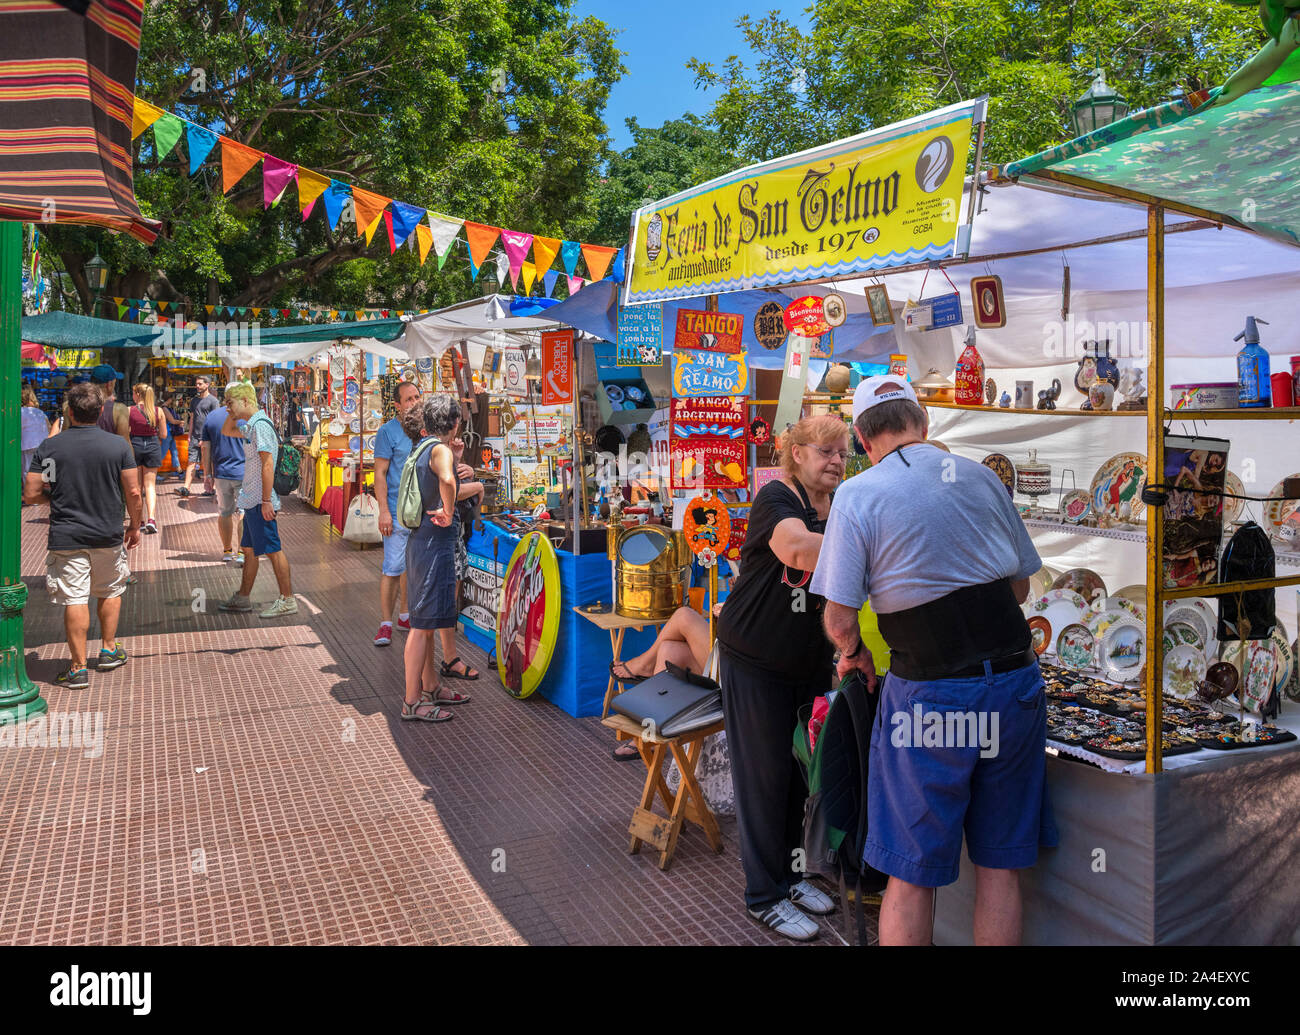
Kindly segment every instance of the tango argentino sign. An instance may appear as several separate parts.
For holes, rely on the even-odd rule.
[[[804,152],[733,173],[638,210],[633,219],[630,268],[623,303],[634,304],[790,284],[952,256],[955,250],[966,161],[973,125],[984,117],[985,101],[981,98]]]

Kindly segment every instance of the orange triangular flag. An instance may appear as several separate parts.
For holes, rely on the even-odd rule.
[[[222,152],[223,194],[228,192],[234,186],[256,165],[261,161],[264,153],[223,136],[219,136]]]
[[[421,266],[425,261],[428,253],[432,244],[433,239],[432,230],[423,222],[416,225],[416,240],[420,262]]]
[[[580,247],[589,272],[588,281],[597,281],[603,279],[614,256],[617,252],[617,248],[584,244]]]
[[[560,240],[534,236],[532,244],[535,266],[537,275],[544,275],[549,269],[562,244]]]
[[[136,139],[165,113],[163,110],[137,97],[134,100],[132,124],[132,140]]]
[[[471,261],[474,268],[475,275],[486,259],[489,252],[500,235],[502,228],[465,221],[464,227],[470,252]]]
[[[299,198],[299,207],[305,219],[309,210],[314,203],[329,186],[330,178],[298,165],[297,183]]]
[[[524,283],[524,294],[526,298],[531,295],[532,286],[536,278],[537,269],[534,263],[525,261],[521,265],[521,272]]]
[[[366,242],[369,246],[384,210],[392,199],[353,186],[352,195],[357,228],[364,231]]]

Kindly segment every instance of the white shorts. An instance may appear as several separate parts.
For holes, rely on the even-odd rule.
[[[236,503],[242,487],[242,480],[215,478],[214,482],[219,508],[219,516],[228,517],[233,516],[238,510]]]
[[[130,573],[125,545],[115,547],[49,551],[46,560],[46,582],[53,604],[60,606],[88,604],[91,597],[98,599],[107,599],[119,596],[125,591]]]

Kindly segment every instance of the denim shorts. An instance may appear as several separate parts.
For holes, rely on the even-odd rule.
[[[383,537],[383,546],[382,575],[396,577],[405,573],[407,568],[407,543],[411,530],[394,518],[392,533]]]
[[[261,507],[253,507],[243,511],[241,547],[252,549],[255,556],[269,555],[280,552],[282,548],[278,533],[278,527],[276,519],[268,522],[263,518]]]
[[[994,869],[1022,869],[1035,864],[1039,847],[1057,845],[1057,833],[1046,786],[1046,701],[1041,673],[1036,662],[1015,671],[966,679],[910,681],[889,673],[884,680],[871,743],[868,794],[868,834],[863,858],[871,867],[920,887],[941,887],[957,880],[964,831],[969,858],[977,866]]]

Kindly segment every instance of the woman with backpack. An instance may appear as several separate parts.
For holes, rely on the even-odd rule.
[[[130,439],[137,464],[143,472],[144,521],[141,532],[155,535],[158,531],[155,518],[156,510],[156,483],[158,471],[162,464],[161,441],[166,436],[167,422],[162,409],[156,406],[152,386],[142,382],[133,387],[133,405],[130,410],[128,420]]]
[[[455,396],[436,393],[412,408],[403,419],[403,426],[415,444],[407,461],[398,496],[398,519],[412,529],[407,545],[408,606],[411,626],[404,650],[405,694],[400,718],[405,721],[445,722],[455,717],[442,706],[469,702],[470,696],[441,687],[434,657],[435,632],[456,626],[456,541],[460,531],[456,502],[462,486],[453,444],[460,432],[460,408]],[[412,514],[408,489],[418,489],[418,514]]]

